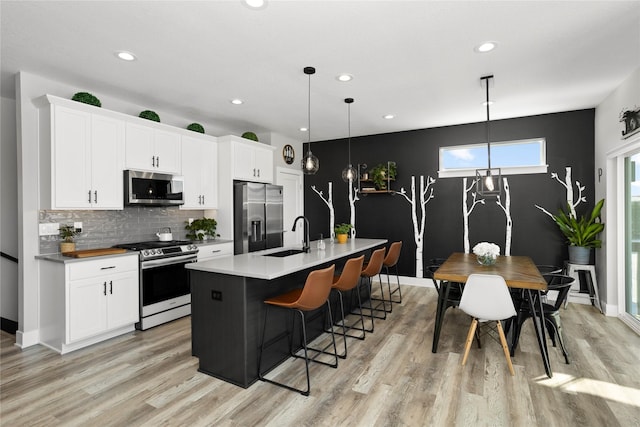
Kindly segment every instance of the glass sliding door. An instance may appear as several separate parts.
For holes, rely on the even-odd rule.
[[[640,300],[640,288],[639,284],[640,278],[640,151],[625,158],[625,199],[624,203],[625,207],[625,283],[624,298],[625,304],[624,311],[636,321],[640,324],[640,314],[638,308],[638,304]]]

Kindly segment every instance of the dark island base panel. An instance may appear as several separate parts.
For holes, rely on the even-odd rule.
[[[199,371],[230,383],[246,388],[258,380],[258,361],[264,316],[266,308],[263,301],[268,298],[298,287],[302,287],[310,271],[327,267],[333,263],[322,266],[318,266],[273,280],[265,280],[192,270],[190,272],[192,303],[192,354],[199,358]],[[292,311],[271,308],[269,314],[265,341],[268,342],[292,329]],[[263,372],[273,369],[289,357],[288,338],[284,337],[269,345],[263,356]],[[318,310],[307,314],[307,332],[309,341],[321,334],[326,321],[326,310]],[[301,348],[299,323],[296,319],[293,335],[294,348]],[[334,317],[339,316],[339,308],[336,294],[332,292],[332,306]],[[347,259],[361,254],[355,254],[335,262],[337,270],[341,269]],[[346,294],[344,311],[348,312],[351,298]],[[368,297],[363,290],[363,298]]]

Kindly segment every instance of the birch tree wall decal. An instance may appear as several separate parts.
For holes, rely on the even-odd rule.
[[[510,190],[508,180],[505,176],[503,179],[503,186],[505,193],[505,202],[503,206],[501,199],[499,194],[497,198],[496,204],[501,207],[505,214],[506,220],[505,252],[504,255],[506,256],[510,256],[511,243],[512,237],[512,219],[510,211],[511,202],[510,197]]]
[[[464,245],[465,253],[470,253],[469,232],[469,225],[468,220],[469,216],[472,212],[476,205],[480,203],[485,205],[485,199],[477,199],[477,194],[474,192],[472,192],[472,202],[471,206],[467,206],[467,194],[476,186],[478,179],[473,179],[473,180],[470,186],[467,186],[467,180],[466,176],[463,180],[462,205],[463,209],[464,233]]]
[[[561,181],[555,172],[551,174],[551,178],[554,179],[566,188],[566,204],[569,208],[570,212],[569,213],[570,217],[576,218],[576,213],[575,208],[582,202],[586,202],[586,197],[582,195],[582,193],[586,187],[581,185],[579,181],[575,182],[578,193],[578,198],[574,201],[574,195],[572,181],[572,167],[565,167],[565,180]],[[534,205],[539,209],[553,219],[553,214],[544,208],[538,205]]]
[[[356,238],[356,209],[355,202],[359,200],[358,193],[359,192],[358,188],[353,185],[353,179],[350,178],[348,181],[349,200],[350,208],[350,222],[352,226],[350,233],[350,238]]]
[[[335,233],[334,229],[335,225],[335,216],[333,203],[332,196],[332,182],[328,182],[328,195],[326,199],[325,198],[322,191],[318,191],[315,186],[311,187],[314,192],[318,194],[328,207],[330,216],[330,222],[329,226],[330,232],[328,234],[333,241],[335,238]]]
[[[416,245],[416,253],[415,257],[416,265],[416,278],[424,278],[423,267],[423,242],[426,223],[426,211],[425,206],[434,197],[432,185],[436,182],[434,178],[428,176],[425,186],[425,180],[423,174],[420,177],[420,219],[417,212],[418,204],[416,197],[415,175],[411,177],[411,198],[408,197],[404,188],[397,193],[401,195],[411,204],[412,210],[412,218],[414,230],[414,238]],[[419,219],[420,225],[417,224]]]

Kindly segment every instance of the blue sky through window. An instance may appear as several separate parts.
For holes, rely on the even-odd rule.
[[[546,162],[544,146],[545,140],[542,138],[530,140],[502,142],[491,142],[491,167],[519,167],[544,165]],[[487,144],[472,144],[474,145],[442,147],[440,151],[440,170],[461,169],[469,169],[486,168],[488,164],[487,157]]]

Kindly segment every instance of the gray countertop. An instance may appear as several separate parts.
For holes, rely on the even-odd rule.
[[[270,280],[335,260],[353,254],[385,244],[387,239],[361,239],[357,238],[348,240],[346,244],[331,243],[329,239],[325,239],[326,249],[321,251],[316,248],[317,241],[311,242],[311,251],[307,253],[302,253],[280,258],[263,255],[276,252],[288,249],[299,249],[299,247],[292,247],[278,248],[226,257],[187,265],[186,268],[199,271]]]

